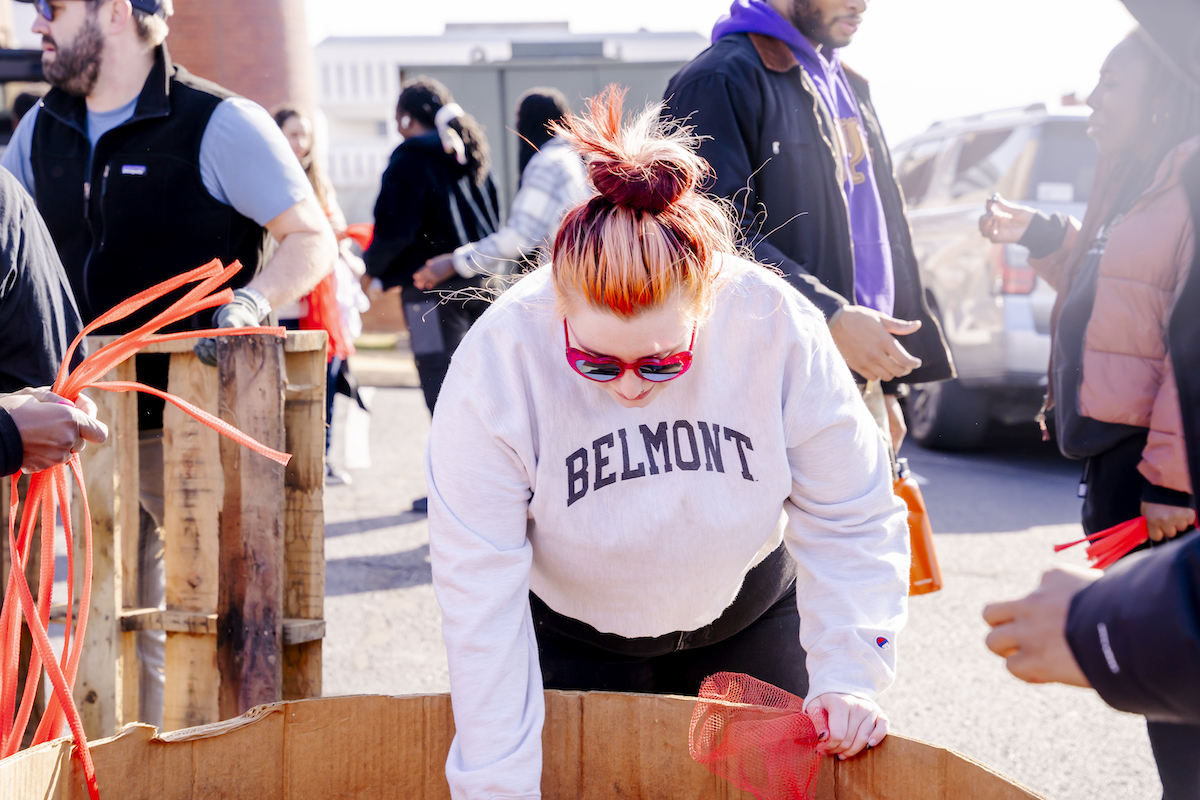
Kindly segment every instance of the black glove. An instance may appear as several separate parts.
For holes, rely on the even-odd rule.
[[[244,288],[235,290],[233,300],[217,309],[214,315],[214,327],[221,328],[252,327],[260,325],[270,312],[270,306],[260,293],[249,289]],[[215,338],[203,338],[197,342],[193,349],[198,358],[208,366],[217,366],[217,342]]]

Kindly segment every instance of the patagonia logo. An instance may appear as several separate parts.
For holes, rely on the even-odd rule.
[[[134,165],[131,164],[122,166],[122,175],[143,176],[147,173],[147,167],[143,165]]]
[[[881,636],[876,638],[876,643],[878,647],[884,650],[890,649],[890,644],[889,640]]]

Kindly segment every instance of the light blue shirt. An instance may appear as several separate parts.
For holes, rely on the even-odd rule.
[[[221,102],[214,111],[203,134],[200,151],[200,171],[203,184],[213,198],[263,226],[297,203],[313,195],[313,189],[281,130],[262,106],[242,98],[229,98]],[[0,161],[0,166],[8,168],[36,201],[36,194],[31,155],[34,127],[41,108],[39,103],[23,117]],[[137,97],[128,104],[108,112],[88,112],[88,136],[93,150],[102,135],[132,118],[137,102]]]

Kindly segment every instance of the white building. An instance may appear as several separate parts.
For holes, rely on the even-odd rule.
[[[557,86],[575,103],[613,82],[629,87],[629,105],[660,101],[667,82],[675,71],[707,46],[707,38],[697,33],[665,33],[573,34],[566,23],[536,23],[528,24],[448,24],[442,36],[331,37],[315,48],[319,100],[327,122],[329,172],[349,220],[369,220],[383,170],[400,138],[395,129],[395,107],[402,82],[424,73],[445,83],[462,106],[484,125],[495,156],[493,176],[505,207],[516,185],[516,137],[511,131],[516,100],[528,87]]]

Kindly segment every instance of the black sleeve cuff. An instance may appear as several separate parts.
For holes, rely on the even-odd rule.
[[[1116,709],[1144,715],[1153,720],[1200,723],[1200,683],[1194,679],[1200,672],[1200,557],[1200,534],[1191,534],[1171,543],[1120,561],[1099,580],[1079,591],[1072,599],[1065,630],[1066,639],[1083,673],[1104,701]]]
[[[1194,497],[1190,494],[1151,484],[1146,483],[1141,494],[1142,502],[1189,508],[1194,508]]]
[[[1050,216],[1038,211],[1018,243],[1030,251],[1030,257],[1041,258],[1049,255],[1059,249],[1064,242],[1069,225],[1069,218],[1060,212]]]
[[[23,461],[23,441],[16,425],[7,411],[0,409],[0,476],[7,476],[20,472]]]

